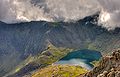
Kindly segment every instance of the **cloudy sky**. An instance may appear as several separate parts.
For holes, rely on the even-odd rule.
[[[114,29],[116,27],[120,27],[120,21],[119,23],[120,17],[120,0],[56,0],[58,1],[54,0],[0,0],[0,21],[2,21],[8,23],[13,23],[25,21],[38,21],[42,20],[49,21],[68,21],[66,22],[72,21],[76,21],[90,15],[94,14],[99,11],[101,12],[99,19],[99,24],[102,24],[102,26],[107,28],[110,29]]]

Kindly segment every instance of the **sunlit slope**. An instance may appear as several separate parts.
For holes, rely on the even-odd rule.
[[[37,71],[31,76],[34,77],[77,77],[81,74],[83,74],[87,72],[87,70],[81,67],[77,66],[63,65],[53,65],[49,66],[43,69]]]

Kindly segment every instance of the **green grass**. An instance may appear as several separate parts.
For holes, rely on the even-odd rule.
[[[34,62],[41,63],[47,65],[49,65],[53,63],[62,58],[70,52],[72,51],[72,49],[64,48],[58,48],[54,46],[51,44],[49,44],[48,48],[40,54],[37,56],[35,56],[35,58]],[[51,55],[46,55],[49,53]]]
[[[87,70],[79,66],[75,66],[65,65],[51,65],[43,69],[37,71],[31,76],[34,77],[76,77],[87,72]]]

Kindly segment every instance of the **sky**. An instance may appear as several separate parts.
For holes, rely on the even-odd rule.
[[[98,19],[99,20],[98,23],[100,25],[103,27],[107,28],[108,30],[113,29],[117,28],[115,27],[120,27],[120,0],[56,0],[58,1],[54,0],[0,0],[0,21],[2,21],[6,23],[15,23],[22,22],[39,21],[41,20],[54,22],[57,21],[66,21],[64,22],[76,21],[80,19],[83,19],[84,17],[92,15],[96,13],[96,12],[100,12],[100,15]]]

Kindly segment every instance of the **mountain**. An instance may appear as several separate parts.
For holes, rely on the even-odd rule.
[[[114,51],[111,56],[107,56],[103,57],[98,66],[97,66],[91,71],[87,73],[83,76],[79,76],[82,77],[120,77],[120,50],[116,50],[118,51]]]
[[[41,51],[43,52],[39,54],[34,56],[29,56],[26,60],[21,63],[16,67],[15,68],[15,69],[11,71],[11,72],[4,76],[7,77],[23,77],[25,75],[29,74],[34,71],[38,69],[40,69],[52,64],[59,60],[63,57],[67,55],[67,53],[71,52],[73,50],[68,48],[56,47],[54,46],[50,43],[48,43],[48,47],[43,51]]]
[[[47,47],[48,41],[53,45],[56,47],[60,47],[67,48],[75,50],[87,49],[92,50],[100,51],[103,55],[112,53],[111,52],[111,50],[118,49],[120,46],[120,30],[118,27],[117,29],[113,31],[109,31],[106,29],[93,23],[97,19],[98,15],[92,15],[94,16],[89,16],[83,19],[76,22],[54,22],[36,21],[23,23],[11,24],[7,24],[0,22],[0,76],[1,76],[5,75],[11,71],[16,69],[17,66],[21,65],[22,62],[24,67],[25,65],[30,62],[26,60],[30,57],[38,56],[38,54],[41,54]],[[65,52],[66,54],[69,52]],[[24,61],[26,62],[24,65]]]

